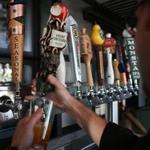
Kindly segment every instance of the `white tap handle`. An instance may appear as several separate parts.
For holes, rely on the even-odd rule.
[[[106,80],[108,85],[113,85],[114,83],[114,73],[112,61],[112,54],[107,51],[106,53],[107,59],[107,65],[106,76]]]
[[[60,54],[60,63],[57,70],[56,75],[57,79],[65,86],[66,86],[65,82],[66,76],[66,68],[65,61],[63,53],[63,51],[61,51]]]
[[[48,127],[50,118],[52,113],[53,105],[53,101],[50,101],[48,105],[48,108],[45,121],[44,123],[44,127],[42,137],[43,141],[45,139]]]
[[[75,77],[75,82],[81,82],[82,78],[81,73],[81,65],[80,50],[80,46],[79,35],[78,31],[79,31],[78,25],[74,18],[71,16],[69,16],[67,20],[66,27],[66,32],[68,32],[68,46],[69,50],[70,62],[72,65]]]

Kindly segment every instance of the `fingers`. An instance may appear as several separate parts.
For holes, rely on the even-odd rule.
[[[37,111],[33,113],[33,114],[30,119],[30,122],[33,127],[41,118],[43,114],[43,109],[39,108],[38,110],[37,108]]]
[[[19,127],[20,126],[21,126],[25,124],[26,124],[26,121],[27,123],[30,119],[30,117],[28,116],[23,118],[18,122]]]
[[[58,88],[60,88],[64,87],[54,76],[50,75],[49,75],[47,79],[48,82]]]
[[[46,94],[47,99],[51,100],[55,99],[55,94],[52,92]]]

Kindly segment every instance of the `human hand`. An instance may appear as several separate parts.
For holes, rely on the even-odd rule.
[[[65,105],[67,105],[67,104],[72,98],[72,97],[66,89],[58,80],[58,79],[51,75],[49,75],[47,79],[47,82],[50,84],[54,86],[54,91],[51,92],[46,95],[47,98],[53,101],[55,105],[62,109],[65,109]]]
[[[48,83],[46,84],[50,84],[54,86],[54,91],[50,92],[46,95],[47,98],[53,101],[56,106],[62,109],[65,109],[65,105],[67,105],[67,104],[72,98],[72,97],[67,90],[58,80],[58,79],[51,75],[49,75],[47,79],[47,80]],[[36,99],[38,97],[35,95],[31,95],[33,96],[26,96],[25,99],[27,100],[31,100],[31,101]],[[36,80],[33,80],[31,88],[32,88],[32,92],[33,90],[36,94]]]
[[[15,147],[19,150],[27,150],[32,144],[34,132],[34,127],[35,125],[40,119],[42,117],[43,111],[42,109],[39,109],[35,112],[34,112],[32,116],[29,116],[22,119],[18,122],[15,132],[13,136],[12,142],[11,143],[11,147]]]

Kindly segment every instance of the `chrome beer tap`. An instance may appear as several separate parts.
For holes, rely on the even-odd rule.
[[[104,42],[103,32],[100,26],[101,25],[95,24],[94,24],[92,28],[91,36],[91,40],[96,56],[97,77],[99,88],[96,95],[99,99],[99,102],[100,104],[104,102],[105,100],[105,84],[104,69],[104,62],[103,57],[104,53],[102,47],[102,46]]]
[[[110,33],[107,33],[106,36],[105,40],[103,45],[104,49],[107,62],[106,72],[106,76],[107,90],[107,100],[108,102],[112,102],[114,98],[114,72],[112,60],[112,54],[115,53],[116,41],[114,38],[112,38]]]
[[[74,18],[71,16],[69,16],[67,20],[66,27],[66,31],[68,34],[68,45],[70,61],[71,65],[73,69],[74,75],[74,81],[73,81],[75,85],[76,89],[76,91],[75,96],[79,99],[81,100],[82,99],[81,86],[82,77],[81,76],[81,60],[80,47],[79,32],[78,25]]]
[[[115,100],[119,101],[121,98],[121,94],[122,90],[120,86],[120,75],[118,66],[119,64],[118,60],[115,58],[113,61],[114,75],[114,80],[115,78],[114,83],[114,100]]]
[[[112,54],[114,54],[116,50],[116,41],[111,35],[111,33],[107,33],[106,36],[105,40],[103,45],[106,56],[107,61],[106,76],[106,80],[108,88],[107,93],[107,101],[108,105],[107,103],[106,116],[107,120],[117,123],[118,123],[118,101],[114,101],[116,97],[114,87],[115,79],[117,79],[118,81],[116,74],[117,73],[119,73],[115,71],[117,70],[114,71],[112,56]]]
[[[86,68],[86,74],[88,86],[87,98],[91,105],[95,105],[98,100],[97,101],[95,95],[94,90],[94,84],[93,79],[91,66],[91,62],[93,55],[91,42],[90,38],[87,33],[87,29],[86,28],[82,28],[80,37],[81,45],[81,54],[84,64],[85,62]]]

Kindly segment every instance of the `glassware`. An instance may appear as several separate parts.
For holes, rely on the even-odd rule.
[[[44,150],[48,149],[47,148],[48,143],[50,138],[52,129],[53,119],[54,118],[52,114],[53,102],[43,97],[35,100],[34,99],[33,106],[34,111],[36,111],[38,107],[42,107],[44,112],[43,115],[43,116],[40,121],[40,122],[37,123],[34,128],[34,135],[32,147],[34,150],[34,146],[36,150],[37,147],[43,146]]]

